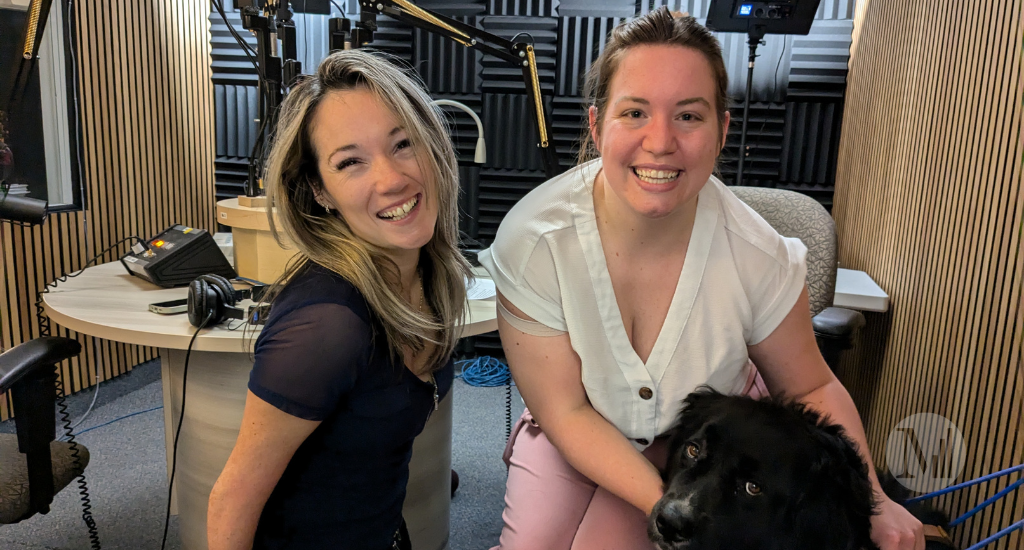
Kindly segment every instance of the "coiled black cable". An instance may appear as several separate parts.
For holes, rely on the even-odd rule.
[[[510,375],[506,383],[505,401],[506,425],[506,440],[507,442],[511,435],[511,413],[512,391],[512,380]]]
[[[85,477],[80,448],[75,440],[66,402],[63,381],[60,375],[59,366],[55,365],[56,382],[55,386],[56,398],[56,403],[66,439],[70,445],[74,466],[84,472],[77,477],[82,508],[82,518],[87,527],[89,533],[90,545],[93,550],[101,550],[101,545],[95,520],[92,515],[91,502]],[[93,258],[80,270],[72,274],[64,273],[52,282],[45,285],[38,294],[35,305],[40,337],[51,336],[49,320],[42,305],[43,294],[47,293],[59,283],[78,276],[108,252],[126,241],[134,239],[146,245],[138,236],[131,236],[118,241]]]
[[[505,384],[506,441],[510,436],[512,423],[511,409],[513,380],[508,366],[499,360],[489,356],[482,356],[459,361],[455,364],[462,367],[462,372],[455,377],[461,377],[463,381],[472,386],[487,387],[495,387]]]
[[[101,550],[101,545],[95,520],[92,515],[91,502],[88,491],[87,483],[84,474],[84,467],[80,453],[80,449],[74,438],[64,396],[64,385],[59,374],[59,368],[55,364],[56,380],[57,404],[61,421],[64,427],[65,435],[70,445],[72,458],[75,468],[81,469],[82,473],[77,479],[82,506],[82,518],[87,527],[90,545],[93,550]]]

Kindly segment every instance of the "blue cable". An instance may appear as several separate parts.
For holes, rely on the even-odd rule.
[[[162,406],[156,407],[144,410],[129,414],[95,426],[91,427],[80,432],[77,434],[80,435],[88,432],[108,425],[127,418],[148,412],[164,408]]]
[[[969,547],[964,550],[977,550],[1011,533],[1016,530],[1024,528],[1024,519],[1012,524],[1006,528],[987,538]]]
[[[917,502],[932,498],[981,483],[1019,471],[1024,471],[1024,464],[1020,464],[1015,466],[962,483],[906,500],[902,504],[908,504]]]
[[[1024,463],[965,482],[923,495],[906,500],[902,504],[908,504],[929,499],[1011,474],[1015,472],[1024,471]],[[1024,484],[1024,478],[1016,481],[994,495],[966,513],[952,521],[948,527],[955,527],[987,506],[1000,499]],[[964,550],[978,550],[999,539],[1008,535],[1014,531],[1024,528],[1024,520],[1020,520],[1003,529],[991,536],[969,547]]]
[[[455,377],[461,377],[468,385],[479,387],[493,387],[502,386],[510,382],[510,373],[507,365],[494,357],[488,356],[481,356],[474,359],[459,361],[455,363],[461,367],[463,372]]]
[[[949,527],[951,528],[956,526],[968,519],[989,505],[995,502],[1024,484],[1024,478],[1023,478],[1016,481],[964,514],[950,522]]]

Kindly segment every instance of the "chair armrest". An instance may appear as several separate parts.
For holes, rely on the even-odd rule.
[[[863,314],[857,311],[844,308],[828,307],[812,318],[812,324],[815,334],[820,337],[841,340],[852,340],[856,334],[866,323]]]
[[[78,341],[61,337],[41,337],[21,344],[0,355],[0,393],[8,391],[13,385],[24,377],[32,373],[38,368],[52,368],[54,364],[75,356],[81,352],[81,345]]]

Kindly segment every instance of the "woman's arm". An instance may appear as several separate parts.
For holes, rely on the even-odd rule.
[[[207,522],[209,550],[251,549],[258,521],[266,502],[296,450],[320,423],[292,416],[267,403],[249,391],[247,395],[240,432],[233,450],[210,495]]]
[[[808,290],[805,286],[798,300],[784,320],[765,340],[748,348],[748,353],[764,379],[771,394],[783,393],[786,397],[797,400],[830,417],[832,421],[843,426],[848,437],[855,442],[868,467],[868,473],[879,503],[879,514],[872,518],[872,540],[883,550],[925,550],[922,524],[903,508],[884,495],[879,484],[868,448],[865,432],[859,415],[850,395],[830,370],[820,353],[815,340],[809,310]]]
[[[580,359],[572,348],[567,334],[549,337],[532,336],[515,328],[498,315],[498,327],[502,343],[513,378],[530,411],[548,438],[570,465],[597,484],[648,514],[662,495],[662,482],[658,470],[628,442],[621,432],[594,410],[587,398],[582,380]],[[510,303],[499,293],[498,298],[511,313],[523,319],[533,320]]]

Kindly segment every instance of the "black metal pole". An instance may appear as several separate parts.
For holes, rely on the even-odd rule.
[[[467,161],[459,163],[459,178],[461,191],[459,199],[460,207],[460,230],[473,240],[477,240],[479,236],[479,181],[481,165]]]
[[[241,13],[244,28],[254,32],[257,39],[257,63],[261,70],[261,78],[257,86],[262,88],[259,93],[258,109],[259,131],[265,138],[273,132],[278,108],[283,98],[283,70],[281,58],[275,55],[277,43],[277,23],[273,18],[262,15],[254,7],[245,7]],[[245,195],[249,197],[260,196],[264,194],[261,181],[263,165],[264,148],[269,139],[263,139],[249,161],[248,176],[245,186]],[[255,139],[261,140],[260,134]]]
[[[757,47],[764,35],[764,28],[759,26],[754,26],[748,32],[749,57],[746,87],[740,145],[738,153],[739,157],[736,185],[738,186],[742,185],[745,159],[747,155],[746,146],[746,141],[749,113],[749,108]]]

